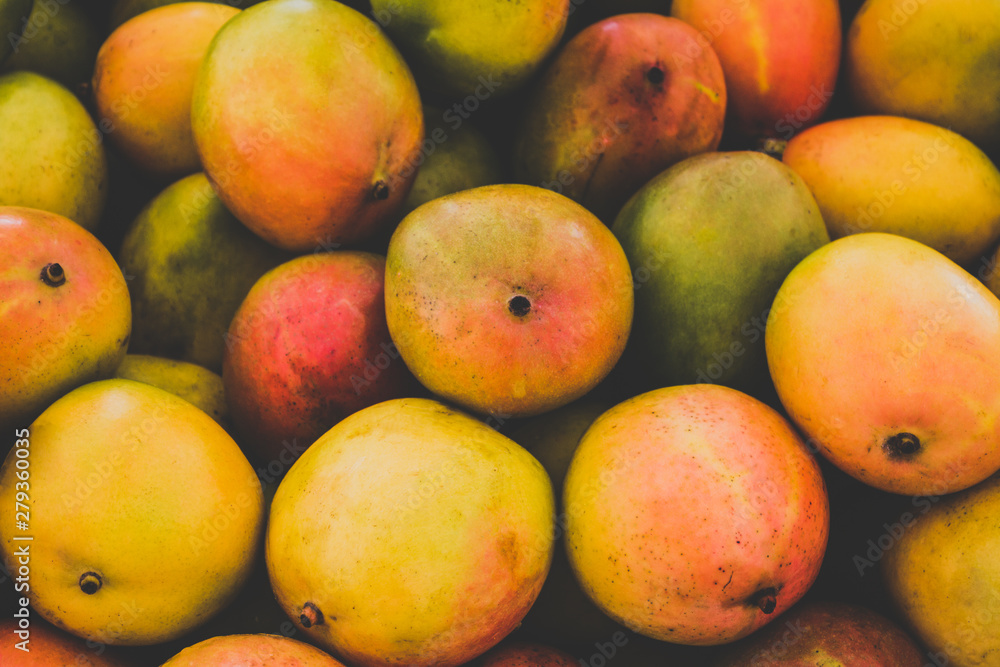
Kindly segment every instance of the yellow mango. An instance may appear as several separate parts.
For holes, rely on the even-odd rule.
[[[987,150],[1000,147],[1000,6],[996,0],[868,0],[856,14],[847,36],[844,57],[846,79],[856,108],[863,113],[894,114],[920,119],[953,129]]]
[[[832,239],[860,232],[885,232],[908,237],[932,247],[963,266],[985,254],[1000,237],[1000,171],[980,149],[959,134],[932,124],[896,116],[864,116],[833,121],[810,128],[790,140],[782,160],[801,176],[814,194]]]

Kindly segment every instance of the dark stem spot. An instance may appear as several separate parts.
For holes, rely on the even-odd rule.
[[[315,604],[311,602],[307,602],[303,607],[299,619],[304,628],[309,628],[315,625],[321,625],[325,621],[322,613]]]
[[[384,180],[379,180],[374,185],[372,191],[372,197],[377,201],[383,201],[387,199],[390,193],[388,184]]]
[[[665,79],[665,73],[659,66],[653,66],[646,73],[646,77],[649,82],[654,85],[659,85],[663,83]]]
[[[51,287],[58,287],[66,282],[66,278],[65,273],[60,264],[56,263],[49,263],[43,267],[40,276],[42,281],[47,285]]]
[[[92,571],[88,571],[81,575],[79,579],[79,587],[86,595],[93,595],[102,587],[103,583],[100,575]]]
[[[508,302],[508,308],[511,313],[517,317],[524,317],[530,312],[531,304],[528,298],[521,295],[518,295],[511,298]]]
[[[774,612],[777,604],[776,596],[778,591],[773,587],[769,587],[756,592],[751,596],[750,603],[757,607],[765,614],[770,614]]]
[[[895,459],[904,458],[919,451],[921,444],[918,437],[910,433],[903,432],[892,435],[885,439],[882,446],[883,450],[890,459]]]

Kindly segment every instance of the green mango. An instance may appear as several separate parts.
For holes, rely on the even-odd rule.
[[[0,68],[0,72],[27,70],[46,76],[75,91],[83,84],[89,83],[101,41],[97,28],[85,9],[77,3],[58,4],[54,1],[50,3],[36,2],[28,19],[23,35],[14,52]]]
[[[635,289],[634,342],[663,385],[708,382],[726,385],[755,395],[769,390],[764,341],[764,326],[771,303],[785,276],[808,254],[830,240],[817,203],[801,178],[779,161],[757,152],[714,152],[688,158],[656,176],[628,201],[611,227],[630,261]]]
[[[104,208],[108,188],[107,161],[101,135],[83,104],[65,87],[50,79],[31,72],[17,71],[0,76],[0,163],[0,205],[22,206],[44,210],[64,216],[91,231],[95,231]]]
[[[28,16],[32,11],[33,0],[0,0],[0,64],[4,61],[17,47]]]
[[[226,333],[231,319],[245,296],[259,277],[292,256],[269,245],[246,229],[221,203],[204,174],[200,172],[180,180],[168,187],[143,209],[132,224],[123,241],[119,262],[124,272],[134,277],[130,284],[133,312],[133,334],[130,352],[160,356],[198,364],[215,372],[221,372]]]
[[[504,178],[499,158],[486,136],[477,128],[455,116],[449,117],[448,112],[438,108],[424,106],[425,140],[420,153],[411,160],[411,167],[418,167],[417,175],[401,209],[401,218],[422,204],[442,196],[475,187],[500,183]]]

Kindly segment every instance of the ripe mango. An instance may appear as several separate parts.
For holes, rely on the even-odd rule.
[[[997,558],[1000,542],[997,518],[1000,514],[1000,474],[994,476],[963,492],[945,497],[932,504],[929,499],[925,513],[917,516],[880,562],[880,570],[890,597],[914,631],[917,638],[937,656],[947,656],[947,664],[959,667],[991,667],[1000,661],[1000,636],[995,629],[1000,606],[1000,562]]]
[[[233,439],[210,417],[183,399],[151,385],[120,378],[86,384],[60,398],[32,423],[23,439],[30,451],[30,530],[20,534],[33,535],[29,599],[33,610],[60,627],[95,643],[147,646],[172,640],[200,625],[231,601],[250,573],[264,527],[263,496],[257,476]],[[0,521],[15,527],[15,498],[20,444],[16,444],[0,469]],[[16,568],[14,533],[5,531],[0,551],[7,568]]]
[[[841,20],[838,0],[807,0],[790,3],[785,0],[674,0],[670,6],[670,14],[695,26],[719,57],[725,76],[728,101],[726,127],[744,140],[771,137],[790,138],[798,129],[817,123],[832,99],[841,57]]]
[[[899,115],[926,121],[958,132],[989,153],[1000,148],[1000,6],[995,0],[867,0],[856,15],[848,33],[844,56],[846,79],[857,110],[862,113]]]
[[[158,177],[178,177],[198,171],[201,167],[191,128],[191,106],[194,82],[210,43],[219,28],[240,11],[227,5],[205,2],[182,2],[150,10],[120,26],[108,36],[98,51],[92,79],[92,85],[100,126],[131,163]]]
[[[1000,357],[1000,301],[985,286],[945,256],[923,244],[900,236],[874,232],[846,236],[816,250],[791,271],[779,290],[767,320],[765,341],[768,363],[777,393],[789,415],[819,451],[842,470],[867,484],[892,493],[922,495],[949,494],[976,484],[1000,468],[1000,371],[994,361]]]
[[[538,414],[564,405],[586,394],[608,375],[622,354],[631,328],[634,303],[628,262],[617,239],[604,224],[579,204],[546,189],[518,184],[501,184],[470,189],[433,200],[410,213],[399,225],[391,238],[386,259],[385,306],[388,330],[402,358],[418,380],[432,392],[476,412],[505,418]]]
[[[609,224],[627,199],[654,175],[688,156],[716,149],[721,139],[727,97],[723,71],[713,50],[699,41],[700,34],[684,21],[654,14],[631,14],[612,17],[585,28],[559,50],[536,84],[514,143],[514,175],[518,182],[550,188],[575,200]]]
[[[55,400],[80,384],[111,377],[126,354],[131,328],[131,313],[128,289],[124,276],[108,250],[87,230],[62,216],[40,210],[16,207],[0,207],[0,341],[0,427],[23,428]],[[3,451],[10,435],[4,432]]]
[[[396,399],[363,409],[337,424],[306,450],[283,479],[274,498],[267,527],[266,558],[275,596],[299,630],[352,665],[458,666],[490,649],[516,627],[540,591],[552,558],[554,501],[551,484],[542,466],[523,448],[476,419],[429,399]]]
[[[213,637],[189,646],[165,662],[161,667],[202,667],[209,664],[215,667],[344,667],[341,663],[312,645],[288,637],[270,634],[244,634]]]
[[[896,116],[868,116],[836,120],[813,127],[790,140],[781,159],[803,178],[815,196],[832,239],[859,232],[884,232],[909,237],[933,248],[965,267],[991,250],[1000,237],[1000,171],[977,146],[960,135],[932,124]]]
[[[227,208],[246,226],[273,245],[296,252],[310,251],[331,244],[359,243],[375,235],[396,213],[413,182],[413,171],[401,174],[424,140],[419,92],[405,60],[373,21],[341,3],[330,0],[268,0],[244,10],[223,26],[212,41],[195,85],[191,114],[195,141],[205,172]]]
[[[93,232],[96,228],[104,209],[108,186],[107,163],[101,134],[84,106],[69,90],[52,80],[32,72],[18,71],[0,76],[0,170],[0,206],[21,206],[35,208],[61,215]]]
[[[608,615],[639,634],[674,643],[706,646],[734,641],[767,624],[805,595],[819,572],[829,533],[829,503],[820,467],[790,424],[771,408],[741,392],[714,384],[672,386],[637,395],[604,412],[587,430],[574,455],[565,482],[566,541],[569,560],[585,592]]]

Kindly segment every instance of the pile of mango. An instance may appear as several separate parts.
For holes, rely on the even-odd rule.
[[[0,456],[0,663],[5,665],[431,666],[1000,666],[1000,4],[997,0],[225,0],[0,0]]]

